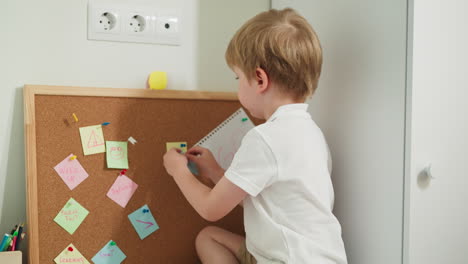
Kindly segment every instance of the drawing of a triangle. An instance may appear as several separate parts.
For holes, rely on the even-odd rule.
[[[96,134],[94,130],[93,130],[90,135],[88,142],[88,148],[91,148],[103,145],[104,143],[102,139],[97,135]]]

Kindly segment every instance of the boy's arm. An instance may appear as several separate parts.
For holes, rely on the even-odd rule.
[[[196,146],[187,151],[186,157],[196,164],[203,176],[207,177],[212,182],[216,185],[223,177],[225,172],[223,168],[219,166],[210,150],[199,146]],[[239,205],[243,207],[243,201],[240,201]]]
[[[214,222],[224,217],[238,205],[246,197],[247,193],[236,185],[230,182],[227,178],[223,177],[220,179],[213,189],[211,189],[203,184],[188,171],[180,175],[173,175],[174,179],[184,195],[189,202],[200,215],[206,220]]]
[[[187,168],[187,158],[183,155],[179,154],[175,149],[172,149],[164,155],[164,165],[168,173],[172,176],[186,198],[198,213],[205,219],[209,221],[217,221],[226,215],[246,197],[247,193],[237,186],[221,175],[219,180],[213,189],[211,189],[199,181]]]

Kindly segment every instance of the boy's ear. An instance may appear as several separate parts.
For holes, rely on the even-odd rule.
[[[270,82],[269,78],[267,74],[262,68],[258,67],[257,67],[255,71],[255,78],[256,84],[258,89],[256,90],[260,93],[263,93],[267,91],[269,87]]]

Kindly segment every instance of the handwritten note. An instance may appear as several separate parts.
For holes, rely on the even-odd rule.
[[[166,150],[168,151],[173,148],[179,149],[183,152],[181,153],[186,153],[187,151],[187,142],[167,142],[166,145]]]
[[[138,186],[138,185],[125,175],[119,175],[116,180],[109,190],[107,194],[108,197],[110,198],[122,207],[125,208],[131,198],[136,190]]]
[[[89,213],[85,208],[72,198],[71,197],[55,218],[54,221],[72,235],[81,224]]]
[[[108,168],[127,169],[128,169],[128,156],[127,158],[128,142],[126,141],[106,141],[106,147],[107,151],[106,154],[107,160],[107,164]]]
[[[59,175],[68,187],[72,190],[89,176],[77,159],[69,159],[74,155],[70,153],[70,155],[57,165],[54,168]]]
[[[118,264],[122,262],[126,257],[126,256],[114,241],[110,240],[92,259],[92,261],[96,264]]]
[[[128,217],[135,229],[139,236],[142,240],[149,235],[159,229],[159,227],[157,223],[147,205],[145,205],[140,208],[129,215],[128,216]]]
[[[95,125],[93,126],[83,127],[79,128],[81,139],[84,155],[88,155],[105,152],[104,135],[103,136],[102,126],[100,125]]]
[[[73,244],[69,244],[58,256],[54,259],[55,263],[59,264],[63,263],[72,264],[76,263],[77,264],[90,264],[87,259],[83,256]]]

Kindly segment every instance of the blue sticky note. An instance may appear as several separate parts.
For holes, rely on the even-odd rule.
[[[139,236],[142,240],[148,236],[152,233],[159,229],[159,227],[150,210],[148,206],[146,204],[129,215],[128,216],[128,217],[135,229]]]
[[[114,241],[110,240],[92,259],[92,261],[96,264],[120,264],[126,257],[126,256],[116,244]]]
[[[187,167],[188,165],[188,167],[192,174],[196,175],[197,177],[199,174],[197,167],[195,163],[191,161],[189,161]]]

